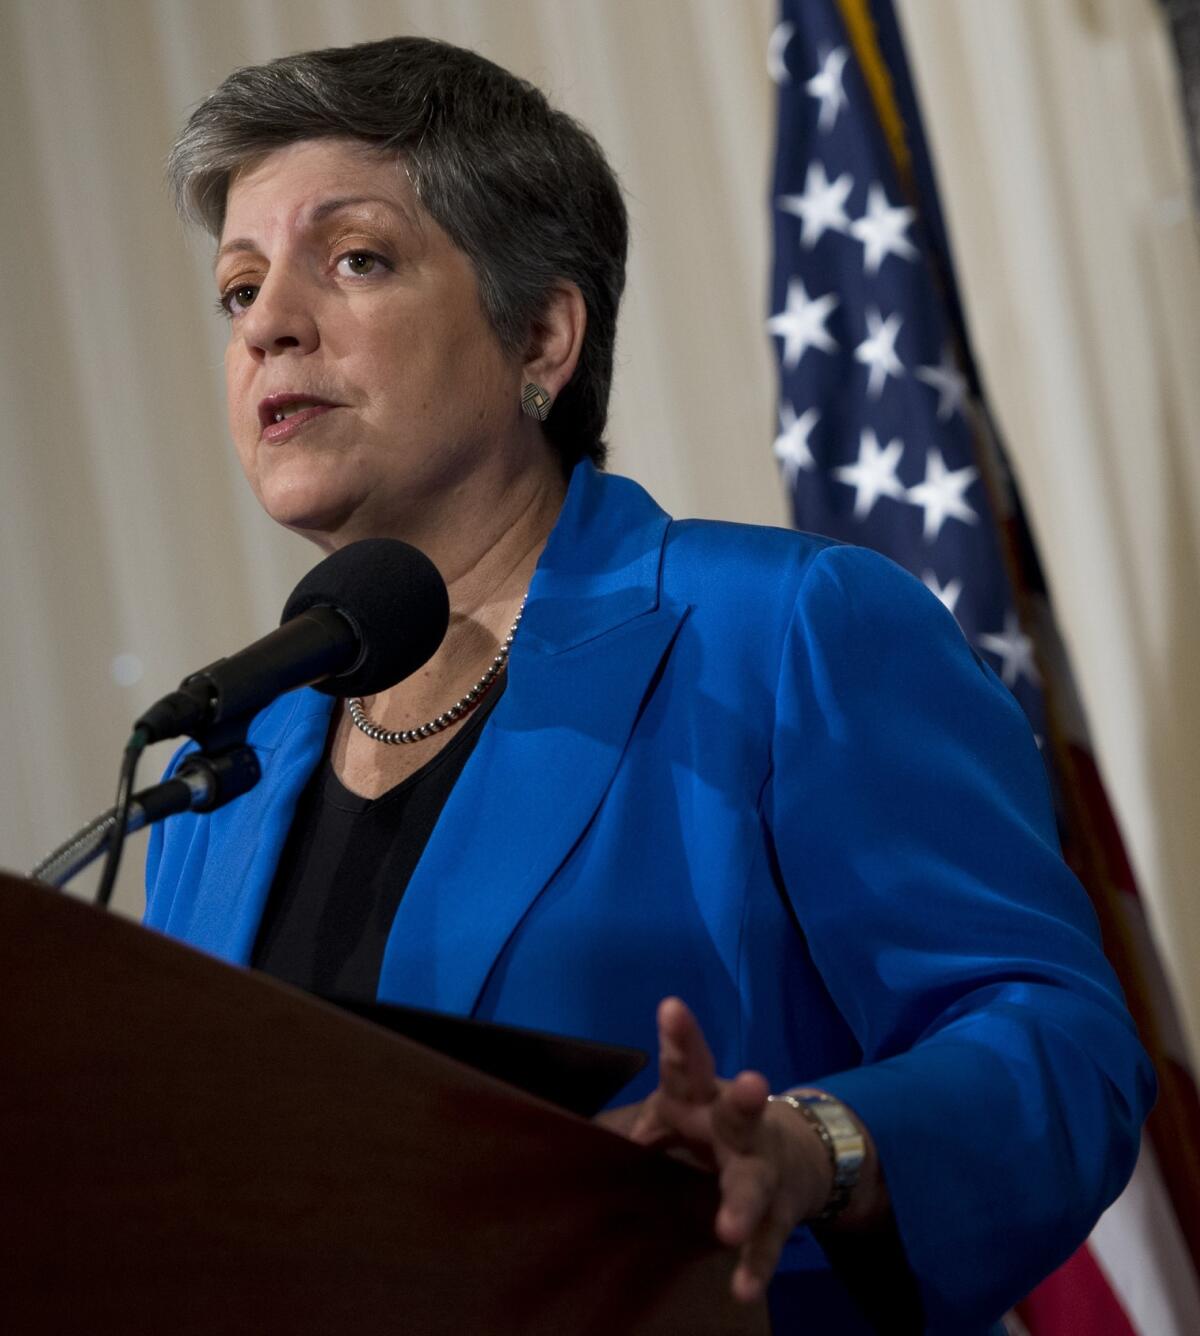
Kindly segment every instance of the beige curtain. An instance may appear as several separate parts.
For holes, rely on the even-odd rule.
[[[257,514],[227,446],[221,403],[222,324],[213,313],[206,242],[181,234],[161,185],[161,162],[185,110],[232,67],[292,50],[413,31],[470,45],[537,82],[596,131],[628,187],[634,242],[613,415],[614,467],[642,479],[673,511],[778,524],[786,513],[771,457],[773,369],[764,331],[773,92],[764,67],[772,0],[8,0],[0,6],[0,223],[4,264],[0,452],[0,729],[0,865],[21,869],[110,801],[120,747],[132,717],[184,673],[267,630],[312,553]],[[1192,683],[1200,633],[1198,316],[1200,283],[1169,64],[1152,0],[906,0],[903,5],[979,352],[1025,486],[1102,755],[1150,907],[1196,1035],[1200,1033],[1200,986],[1187,968],[1200,954],[1200,910],[1190,884],[1199,851],[1200,709]],[[134,842],[117,898],[121,910],[138,912],[140,842]],[[166,758],[161,748],[144,763],[147,780]]]

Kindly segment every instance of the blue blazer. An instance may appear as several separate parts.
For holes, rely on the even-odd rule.
[[[1060,859],[1042,760],[1015,700],[969,649],[951,616],[921,584],[878,555],[788,531],[669,518],[636,483],[580,465],[536,571],[503,694],[449,800],[397,911],[383,963],[378,998],[655,1050],[654,1008],[665,994],[681,995],[699,1017],[722,1075],[758,1068],[776,1089],[810,1081],[840,1095],[872,1129],[930,1330],[980,1331],[1075,1247],[1130,1174],[1153,1082],[1081,889]],[[233,962],[247,962],[298,796],[319,760],[330,724],[331,699],[306,689],[282,698],[256,718],[249,735],[265,772],[258,789],[216,814],[179,816],[151,835],[146,922]],[[807,1231],[798,1231],[784,1266],[802,1270],[826,1265]],[[651,1070],[621,1097],[640,1098],[655,1080]]]

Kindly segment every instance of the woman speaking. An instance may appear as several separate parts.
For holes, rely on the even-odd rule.
[[[778,1330],[805,1320],[850,1333],[862,1322],[828,1280],[828,1258],[901,1257],[930,1331],[980,1332],[1076,1246],[1129,1176],[1153,1083],[1081,891],[1059,858],[1042,763],[1022,714],[931,593],[880,556],[794,532],[670,519],[637,484],[603,473],[604,430],[628,234],[621,192],[595,141],[533,88],[475,54],[426,39],[403,38],[305,54],[234,72],[192,115],[169,161],[179,205],[216,238],[215,285],[230,332],[225,364],[231,432],[249,484],[271,518],[330,552],[364,537],[398,537],[428,553],[448,585],[452,619],[443,645],[419,673],[369,699],[340,701],[303,689],[259,714],[248,734],[264,768],[258,790],[216,814],[182,816],[154,832],[148,866],[148,924],[305,988],[453,1012],[659,1051],[658,1074],[630,1087],[602,1120],[638,1142],[687,1151],[720,1176],[716,1237],[738,1254],[733,1292],[748,1301],[768,1287]]]

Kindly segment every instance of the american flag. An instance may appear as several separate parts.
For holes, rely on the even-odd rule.
[[[976,452],[970,418],[977,406],[951,317],[929,267],[940,225],[911,204],[836,5],[788,2],[771,52],[779,81],[779,144],[773,192],[776,246],[769,331],[777,340],[781,370],[779,425],[773,449],[791,493],[796,526],[881,550],[919,576],[957,618],[970,643],[989,661],[1022,704],[1038,737],[1046,730],[1031,640],[1022,629],[1000,548],[997,519]]]
[[[768,330],[780,365],[779,421],[773,450],[790,495],[797,527],[880,550],[919,577],[955,616],[971,646],[990,663],[1021,704],[1047,761],[1066,854],[1092,897],[1111,957],[1158,1072],[1161,1093],[1133,1182],[1082,1249],[1008,1318],[1010,1331],[1059,1336],[1069,1331],[1164,1336],[1200,1330],[1200,1112],[1166,987],[1137,902],[1135,885],[1098,774],[1019,498],[984,403],[952,271],[950,252],[899,30],[890,0],[783,0],[766,61],[779,95],[778,144],[772,193],[775,251]]]

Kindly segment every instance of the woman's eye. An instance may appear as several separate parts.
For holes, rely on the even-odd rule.
[[[379,268],[383,267],[385,263],[380,256],[370,252],[362,251],[354,251],[341,256],[337,263],[342,272],[357,276],[364,276]]]
[[[259,289],[257,285],[247,284],[239,284],[227,289],[218,300],[218,307],[220,311],[231,316],[241,313],[252,304],[258,293]]]

